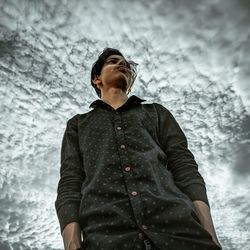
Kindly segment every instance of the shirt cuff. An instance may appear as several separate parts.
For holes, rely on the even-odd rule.
[[[210,209],[210,206],[207,195],[206,188],[203,184],[194,183],[189,185],[182,191],[193,201],[198,200],[204,201],[208,206]]]
[[[68,224],[72,222],[76,222],[80,224],[79,221],[79,207],[72,204],[64,204],[58,211],[57,209],[57,214],[60,226],[61,234],[66,226]]]

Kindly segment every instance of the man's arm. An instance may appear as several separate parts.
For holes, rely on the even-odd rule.
[[[160,104],[157,104],[158,115],[159,119],[159,129],[160,137],[159,139],[165,153],[166,153],[168,161],[167,164],[168,169],[172,172],[176,185],[192,200],[202,225],[212,236],[215,243],[220,245],[217,238],[213,224],[212,219],[210,212],[210,206],[207,195],[206,190],[206,185],[204,180],[198,170],[198,166],[192,153],[188,148],[188,143],[185,135],[178,123],[170,111]]]
[[[160,104],[156,103],[156,107],[158,112],[159,122],[159,141],[161,145],[163,150],[166,154],[167,158],[167,168],[173,175],[175,183],[181,190],[184,193],[193,201],[195,200],[199,200],[203,201],[210,207],[206,191],[206,185],[203,178],[198,170],[198,166],[191,151],[188,148],[188,143],[185,135],[178,123],[170,111]]]
[[[72,223],[67,224],[64,229],[62,233],[63,240],[64,244],[64,248],[67,250],[74,250],[78,248],[80,248],[81,244],[81,229],[79,224],[75,222],[70,222]]]
[[[212,236],[214,242],[222,248],[221,244],[220,244],[216,234],[212,219],[210,211],[210,209],[205,202],[198,200],[194,201],[193,202],[193,203],[195,207],[197,214],[202,225]]]
[[[58,184],[57,193],[57,198],[55,202],[55,206],[60,225],[61,234],[63,238],[64,244],[66,250],[73,250],[80,247],[81,237],[81,233],[79,219],[79,209],[81,198],[81,188],[85,175],[83,170],[83,166],[82,159],[79,147],[78,134],[78,115],[76,115],[67,122],[66,130],[65,130],[62,142],[61,152],[61,156],[60,179]]]

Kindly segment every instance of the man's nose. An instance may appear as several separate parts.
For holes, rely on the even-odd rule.
[[[119,60],[118,63],[118,65],[122,65],[126,66],[126,62],[123,60]]]

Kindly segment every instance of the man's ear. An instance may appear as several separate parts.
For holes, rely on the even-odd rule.
[[[101,81],[100,76],[96,76],[95,74],[94,79],[92,79],[92,81],[95,85],[96,83],[97,88],[98,86],[98,85]]]

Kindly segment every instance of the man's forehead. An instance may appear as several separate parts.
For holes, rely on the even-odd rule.
[[[119,55],[112,55],[107,58],[111,58],[124,59],[125,61],[125,58]]]

